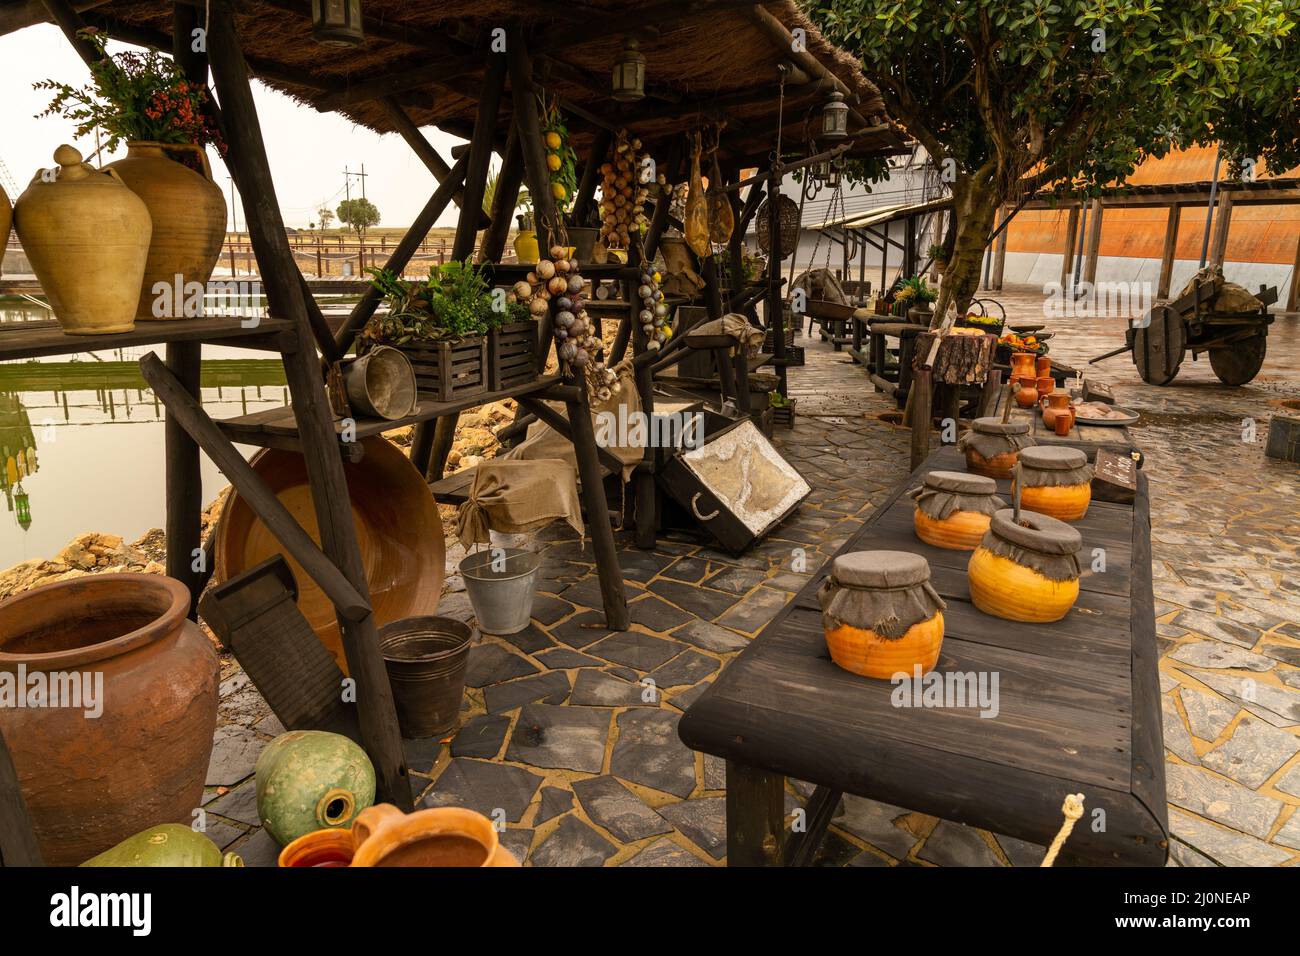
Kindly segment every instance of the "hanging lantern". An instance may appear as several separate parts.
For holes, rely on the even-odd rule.
[[[826,181],[828,186],[833,189],[839,188],[841,184],[841,168],[837,165],[832,165],[830,169],[829,174]]]
[[[829,160],[822,160],[815,163],[811,166],[812,176],[817,182],[825,183],[829,181],[832,173],[832,167]]]
[[[319,43],[340,46],[355,46],[364,43],[365,38],[362,23],[361,0],[312,0],[313,36]]]
[[[628,36],[624,42],[624,46],[615,62],[612,79],[612,98],[618,101],[631,102],[641,100],[645,95],[645,78],[646,58],[638,49],[637,39]]]
[[[30,507],[29,495],[23,489],[20,483],[15,488],[14,499],[17,520],[20,526],[25,530],[29,528],[32,522]]]
[[[822,111],[822,121],[821,140],[841,140],[847,138],[848,132],[848,121],[849,107],[844,101],[844,96],[838,91],[834,91],[830,96]]]

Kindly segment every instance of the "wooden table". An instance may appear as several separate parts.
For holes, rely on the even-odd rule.
[[[852,793],[1046,845],[1062,824],[1061,802],[1068,793],[1085,794],[1085,816],[1063,848],[1061,861],[1163,865],[1167,854],[1168,832],[1150,558],[1147,484],[1144,476],[1132,506],[1095,502],[1077,527],[1083,538],[1081,594],[1073,610],[1060,622],[1043,626],[1005,621],[980,613],[970,602],[966,574],[967,552],[937,550],[918,541],[912,530],[913,503],[902,494],[930,470],[963,470],[958,451],[948,446],[933,453],[845,545],[842,552],[875,549],[908,550],[929,559],[934,584],[948,605],[938,673],[979,672],[999,674],[998,715],[984,719],[976,707],[904,708],[892,706],[893,683],[851,675],[830,661],[815,593],[828,568],[811,580],[682,717],[678,733],[688,746],[726,759],[729,865],[799,864],[810,860],[843,792]],[[818,785],[807,807],[808,831],[785,847],[783,786],[786,775]],[[1090,571],[1098,547],[1105,550],[1105,573]],[[1105,829],[1095,833],[1092,822],[1096,810],[1105,810]]]
[[[1075,423],[1067,436],[1059,436],[1044,425],[1039,407],[1021,408],[1012,400],[1011,420],[1029,422],[1031,436],[1037,445],[1064,445],[1085,451],[1090,461],[1094,459],[1098,448],[1105,448],[1121,454],[1127,454],[1139,450],[1127,426],[1101,426]],[[1006,400],[1005,390],[999,390],[996,403],[989,415],[1000,418],[1002,413],[1001,403]]]

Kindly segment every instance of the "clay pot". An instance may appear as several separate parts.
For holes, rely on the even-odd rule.
[[[1049,375],[1036,378],[1035,382],[1037,394],[1036,400],[1041,399],[1051,394],[1055,389],[1055,380]]]
[[[55,151],[56,171],[39,171],[15,205],[13,218],[18,237],[58,321],[65,333],[91,335],[130,331],[133,327],[152,232],[151,217],[145,204],[112,169],[98,170],[82,162],[81,152],[65,144]]]
[[[143,200],[152,219],[153,229],[135,316],[137,320],[186,318],[183,307],[187,283],[207,284],[220,255],[226,228],[226,206],[221,189],[213,183],[205,151],[196,145],[128,142],[128,156],[105,167],[116,172],[125,184]],[[204,171],[202,175],[173,157],[185,154],[197,157]],[[160,282],[172,291],[164,297],[154,288]],[[179,301],[175,291],[178,283],[181,290]]]
[[[1011,380],[1024,377],[1033,378],[1037,377],[1035,366],[1036,357],[1033,353],[1025,352],[1013,352],[1010,356],[1010,376]]]
[[[1035,361],[1035,374],[1037,378],[1050,377],[1052,364],[1049,356],[1038,356]]]
[[[1019,484],[1022,508],[1065,522],[1081,520],[1087,513],[1091,498],[1091,472],[1085,453],[1077,449],[1058,446],[1039,446],[1022,450],[1020,459],[1021,471],[1018,479],[1012,479],[1012,495]]]
[[[352,740],[342,735],[321,731],[290,731],[279,736],[262,750],[254,770],[258,815],[266,830],[281,846],[289,845],[302,836],[323,829],[346,829],[375,799],[375,772],[367,754]]]
[[[1063,391],[1055,391],[1046,396],[1045,400],[1046,404],[1042,411],[1042,419],[1045,426],[1050,429],[1054,428],[1055,419],[1063,412],[1068,416],[1070,412],[1070,397],[1068,393]]]
[[[525,229],[518,232],[513,242],[517,262],[523,264],[533,264],[539,261],[540,253],[539,246],[535,231],[531,229]]]
[[[1015,398],[1017,405],[1023,408],[1029,408],[1038,402],[1040,395],[1033,377],[1020,376],[1016,381],[1017,387]]]
[[[1068,436],[1074,424],[1075,414],[1072,409],[1067,408],[1056,416],[1053,422],[1053,429],[1056,435],[1063,437]]]
[[[0,679],[14,679],[24,672],[29,686],[36,676],[48,681],[51,674],[79,676],[82,689],[89,684],[98,706],[82,706],[0,707],[0,729],[9,745],[24,797],[31,813],[45,864],[76,865],[149,827],[165,822],[191,823],[193,809],[200,805],[216,722],[218,671],[217,655],[196,624],[188,620],[189,592],[179,581],[159,575],[123,573],[80,577],[37,588],[0,603]]]
[[[333,868],[350,866],[353,858],[353,837],[350,829],[323,829],[301,836],[283,848],[278,859],[278,866],[282,868]]]
[[[243,867],[244,863],[238,855],[232,852],[223,853],[211,839],[184,824],[170,823],[151,828],[126,839],[111,849],[86,861],[82,867],[197,867],[203,868]]]
[[[10,231],[12,226],[12,210],[11,203],[7,194],[0,186],[0,275],[4,274],[2,268]]]
[[[996,482],[990,477],[959,472],[936,471],[928,473],[921,488],[911,494],[918,499],[914,514],[914,530],[918,538],[925,543],[942,549],[971,551],[979,545],[988,530],[992,513],[1006,504],[996,497]],[[957,508],[944,517],[936,517],[953,505]],[[953,500],[949,495],[961,495],[960,499]]]
[[[964,455],[968,472],[993,478],[1010,478],[1018,458],[1020,446],[1028,442],[1029,423],[1021,421],[1002,422],[996,417],[976,418],[971,424],[970,431],[962,437],[958,444]],[[987,458],[976,449],[974,440],[982,437],[995,436],[990,443],[993,447],[1003,449]]]
[[[427,809],[405,814],[391,804],[380,804],[366,810],[357,819],[352,828],[354,853],[351,865],[355,867],[518,867],[519,863],[499,842],[497,830],[490,819],[474,811],[452,807]]]
[[[888,680],[896,673],[912,674],[915,666],[920,666],[922,674],[933,670],[938,660],[944,632],[943,613],[938,611],[931,619],[912,626],[901,638],[892,640],[884,638],[874,632],[845,625],[825,632],[826,642],[832,659],[839,667],[862,676]]]

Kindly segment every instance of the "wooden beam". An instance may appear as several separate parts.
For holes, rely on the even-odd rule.
[[[483,56],[459,56],[440,59],[400,72],[394,72],[381,68],[372,76],[364,76],[348,84],[344,89],[316,98],[312,105],[320,112],[330,112],[399,94],[430,85],[445,85],[451,80],[474,73],[483,67]]]
[[[230,0],[214,0],[210,11],[208,45],[210,63],[229,137],[228,163],[239,169],[239,180],[246,199],[249,232],[259,263],[259,267],[272,313],[292,319],[304,341],[310,326],[301,286],[293,277],[297,270],[276,201],[274,184],[239,42]],[[301,347],[283,358],[311,489],[323,550],[365,601],[369,599],[366,572],[362,562],[334,426],[316,356]],[[375,768],[378,798],[410,811],[412,801],[392,692],[378,642],[378,629],[373,614],[355,623],[340,613],[339,622],[350,678],[354,681],[363,743]]]
[[[1234,193],[1227,191],[1222,191],[1218,201],[1213,236],[1208,265],[1222,267],[1225,258],[1232,215],[1232,211],[1234,200]]]
[[[1008,243],[1008,229],[1001,229],[995,242],[990,285],[991,290],[1002,290],[1003,286],[1006,255]],[[1006,223],[1012,214],[1012,210],[1004,206],[1001,211],[1002,222]]]
[[[541,253],[545,256],[554,241],[555,232],[560,224],[550,185],[549,171],[547,167],[538,111],[538,99],[533,81],[532,66],[522,28],[516,25],[510,28],[507,41],[507,52],[513,109],[513,120],[518,129],[526,177],[532,199],[535,217],[535,227]]]
[[[1181,216],[1181,206],[1174,204],[1169,207],[1161,264],[1156,293],[1156,299],[1160,300],[1167,299],[1169,295],[1173,267],[1175,262],[1177,242]]]
[[[614,137],[612,132],[599,128],[593,137],[584,165],[571,218],[572,224],[579,226],[585,225],[591,209],[596,188],[600,181],[599,169],[608,154]]]
[[[378,102],[397,131],[426,166],[441,185],[451,174],[451,168],[426,138],[395,96],[382,97]],[[458,179],[452,197],[458,206],[463,206],[464,190]]]
[[[52,18],[50,12],[41,0],[27,0],[0,7],[0,37],[40,23],[51,22]],[[111,0],[92,0],[88,2],[82,1],[70,5],[75,12],[81,13],[107,4]]]
[[[80,16],[78,10],[65,0],[41,0],[51,20],[57,25],[82,59],[92,69],[103,59],[93,44],[80,35],[80,31],[86,28],[87,24]]]
[[[1296,252],[1291,278],[1290,288],[1287,300],[1286,311],[1295,313],[1300,307],[1300,237],[1298,237]]]
[[[785,834],[784,785],[785,779],[782,775],[728,760],[725,773],[726,793],[727,867],[754,867],[779,866],[783,860]]]
[[[1067,287],[1073,268],[1073,263],[1075,256],[1075,246],[1079,223],[1080,211],[1078,206],[1072,206],[1068,212],[1065,241],[1060,277],[1060,283],[1063,289]]]
[[[1084,249],[1083,281],[1090,284],[1095,284],[1103,217],[1102,204],[1098,198],[1091,201],[1089,224]]]
[[[502,163],[497,175],[490,222],[480,243],[478,259],[479,263],[499,263],[503,256],[523,180],[523,159],[516,127],[511,123],[502,157]]]

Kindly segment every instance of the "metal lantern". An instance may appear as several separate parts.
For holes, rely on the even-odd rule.
[[[823,159],[811,165],[812,178],[818,182],[825,183],[830,180],[832,172],[832,167],[829,159]]]
[[[618,101],[631,102],[641,100],[645,95],[645,81],[646,57],[638,50],[637,39],[628,36],[624,42],[624,46],[615,63],[612,78],[612,98]]]
[[[847,138],[848,132],[848,121],[849,107],[844,101],[844,96],[838,91],[834,91],[830,96],[822,111],[822,119],[821,140],[841,140]]]
[[[826,180],[827,185],[833,189],[839,188],[841,184],[841,167],[833,164],[830,168],[829,174]]]
[[[362,44],[365,39],[362,20],[361,0],[312,0],[313,35],[319,43],[341,46],[353,46]]]
[[[25,530],[29,528],[32,522],[30,507],[29,495],[24,490],[20,482],[15,487],[14,499],[17,520],[20,526]]]

